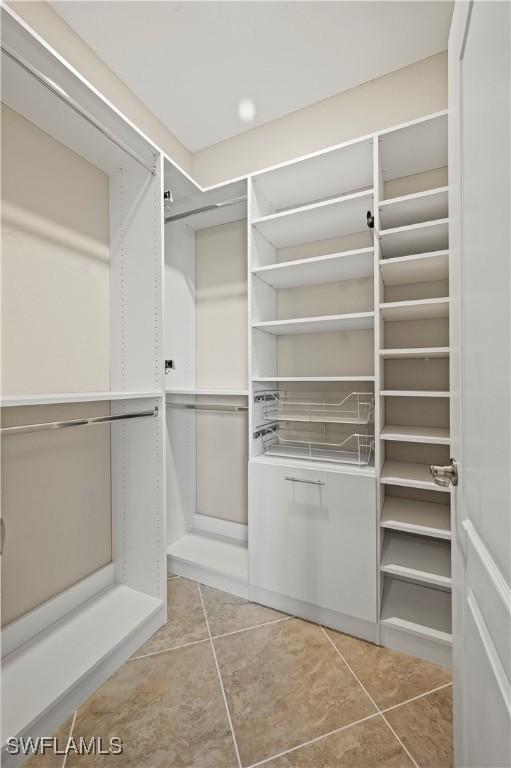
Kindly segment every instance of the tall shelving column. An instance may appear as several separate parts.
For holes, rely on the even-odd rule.
[[[448,490],[434,485],[428,466],[446,463],[449,457],[448,236],[447,183],[447,115],[444,111],[380,133],[375,146],[376,199],[375,206],[375,264],[377,249],[379,281],[375,277],[375,294],[378,298],[379,345],[376,368],[379,372],[378,412],[380,475],[378,500],[380,525],[380,634],[382,644],[449,666],[450,662],[451,634],[451,574],[450,551],[451,526]]]

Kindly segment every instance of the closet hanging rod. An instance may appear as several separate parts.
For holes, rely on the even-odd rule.
[[[248,406],[242,405],[232,405],[210,404],[184,403],[167,403],[166,406],[170,408],[193,410],[218,411],[235,412],[241,412],[248,411]]]
[[[69,107],[144,168],[153,175],[156,175],[156,166],[148,163],[139,155],[125,144],[122,140],[117,137],[107,128],[99,122],[79,105],[74,99],[37,69],[31,65],[25,60],[11,49],[2,44],[1,51],[27,73],[31,76]]]
[[[210,204],[185,212],[172,215],[165,218],[165,223],[168,223],[179,220],[205,212],[236,204],[247,200],[247,195],[240,195],[240,196],[224,201]]]
[[[158,405],[153,409],[149,410],[132,412],[124,414],[94,417],[79,419],[67,420],[9,427],[1,427],[0,434],[5,435],[13,435],[60,429],[71,427],[84,426],[107,423],[125,420],[130,420],[152,416],[155,417],[158,415]]]

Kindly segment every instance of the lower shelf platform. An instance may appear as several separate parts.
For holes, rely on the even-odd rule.
[[[4,658],[2,664],[2,746],[8,737],[26,733],[76,688],[84,685],[88,675],[97,674],[98,667],[117,651],[165,607],[163,601],[119,584],[114,584],[85,603],[44,632],[40,633]],[[114,667],[118,666],[136,649],[129,646]],[[143,642],[163,623],[163,619],[138,642]],[[113,673],[111,668],[103,679]],[[100,677],[96,685],[104,681]]]
[[[429,465],[411,462],[385,461],[381,475],[381,481],[383,484],[404,486],[447,493],[451,492],[449,488],[438,486],[434,481],[432,477]]]
[[[421,657],[449,667],[452,641],[451,593],[425,586],[386,577],[381,610],[381,628],[383,645]]]
[[[209,534],[192,530],[167,547],[167,560],[169,572],[244,597],[248,597],[248,551],[247,542],[213,534]]]

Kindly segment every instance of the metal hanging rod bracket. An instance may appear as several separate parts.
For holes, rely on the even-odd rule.
[[[159,410],[157,405],[155,408],[150,410],[132,412],[118,415],[102,416],[79,419],[68,420],[26,425],[7,427],[0,428],[0,435],[14,435],[53,430],[71,427],[87,426],[148,417],[154,417],[158,416]]]
[[[9,58],[28,74],[36,80],[60,100],[71,108],[76,113],[148,171],[148,172],[155,176],[157,172],[156,165],[151,165],[85,110],[71,97],[62,89],[11,49],[3,44],[1,46],[1,52]]]
[[[166,407],[171,408],[190,410],[216,411],[233,412],[244,412],[248,411],[248,406],[244,405],[231,405],[211,404],[189,403],[166,403]]]
[[[247,195],[242,195],[235,198],[221,202],[209,204],[192,210],[180,213],[174,214],[165,218],[165,223],[169,223],[193,216],[201,213],[210,211],[236,204],[247,200]]]

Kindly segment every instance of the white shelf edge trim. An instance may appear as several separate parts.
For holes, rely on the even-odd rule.
[[[81,393],[44,394],[24,395],[6,395],[1,398],[0,403],[0,407],[11,407],[73,403],[86,402],[117,401],[136,399],[140,399],[157,398],[162,396],[163,392],[158,390],[149,391],[114,392],[112,391]]]
[[[439,642],[448,646],[452,646],[452,634],[447,633],[436,629],[420,625],[416,623],[395,617],[380,620],[382,624],[390,628],[396,629],[410,634]]]
[[[357,192],[343,195],[313,203],[306,204],[275,213],[265,216],[251,219],[252,225],[257,228],[258,225],[271,221],[284,218],[295,215],[344,202],[365,198],[372,199],[374,194],[374,188],[370,188]]]
[[[443,186],[397,197],[380,200],[379,205],[380,208],[385,208],[397,204],[410,201],[419,200],[430,197],[438,196],[449,191],[449,186]]]

